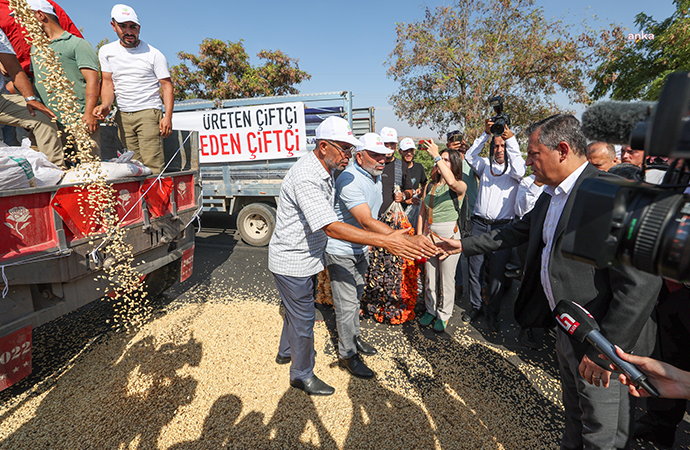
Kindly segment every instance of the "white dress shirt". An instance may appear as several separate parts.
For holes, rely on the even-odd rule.
[[[542,261],[540,275],[543,288],[551,309],[555,309],[556,303],[554,298],[549,274],[550,256],[552,251],[555,231],[563,211],[574,185],[588,163],[585,162],[556,187],[548,186],[544,187],[544,191],[552,196],[543,226],[542,236],[545,245],[542,251]]]
[[[515,211],[516,217],[521,218],[533,208],[537,200],[543,191],[544,185],[540,186],[534,183],[535,179],[535,175],[531,175],[524,178],[520,181],[516,198]]]
[[[476,139],[466,154],[466,159],[479,178],[479,186],[477,198],[474,209],[474,214],[484,219],[491,220],[509,220],[514,218],[517,189],[526,171],[525,162],[521,155],[517,141],[514,136],[506,140],[505,158],[509,161],[510,166],[504,175],[500,175],[504,171],[504,166],[479,155],[484,146],[492,136],[484,132],[480,137]],[[491,172],[492,165],[494,173],[501,176],[494,176]]]

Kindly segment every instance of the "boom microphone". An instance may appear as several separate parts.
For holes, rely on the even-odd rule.
[[[651,113],[651,108],[657,104],[653,102],[629,102],[609,101],[596,103],[584,111],[582,115],[582,130],[586,138],[592,141],[597,141],[627,146],[630,142],[631,133],[637,123],[646,119]]]
[[[615,346],[608,341],[599,331],[599,326],[593,317],[588,311],[578,304],[572,301],[566,300],[561,300],[556,307],[554,311],[557,321],[562,328],[575,339],[580,342],[584,342],[585,339],[612,362],[616,368],[625,373],[626,375],[638,389],[642,388],[654,397],[658,397],[659,393],[647,379],[645,375],[634,365],[621,359],[616,352]]]

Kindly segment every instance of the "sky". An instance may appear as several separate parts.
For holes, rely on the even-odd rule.
[[[312,79],[297,86],[302,94],[350,90],[354,94],[354,108],[375,106],[376,131],[385,126],[395,127],[400,135],[437,137],[429,128],[417,129],[396,118],[388,99],[398,88],[397,82],[386,76],[386,61],[395,44],[395,25],[399,22],[409,23],[423,19],[425,8],[454,4],[449,1],[429,1],[351,0],[346,2],[301,0],[291,2],[270,0],[254,2],[244,1],[206,0],[198,3],[178,0],[159,1],[130,0],[127,4],[135,9],[141,24],[141,39],[162,51],[171,66],[179,63],[177,52],[198,53],[199,45],[205,37],[231,41],[243,40],[252,65],[261,64],[256,54],[262,50],[281,50],[292,58],[299,58],[299,68],[311,74]],[[634,23],[634,16],[643,11],[658,21],[668,18],[676,9],[670,0],[600,0],[596,2],[589,0],[549,1],[537,0],[535,5],[543,7],[546,18],[561,19],[576,26],[586,19],[594,28],[606,28],[611,22],[623,25],[633,33],[638,32]],[[110,10],[115,3],[101,0],[56,0],[83,32],[85,38],[94,45],[104,38],[118,39],[110,25]],[[563,97],[557,99],[561,105],[582,112],[582,106],[572,105]]]

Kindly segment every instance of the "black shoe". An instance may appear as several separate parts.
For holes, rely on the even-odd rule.
[[[280,365],[284,365],[290,363],[291,361],[291,356],[282,356],[279,354],[278,353],[275,359],[275,362]]]
[[[499,331],[499,325],[498,318],[490,314],[487,314],[487,324],[490,331],[495,333]]]
[[[378,352],[375,347],[363,341],[359,335],[355,339],[356,343],[356,347],[359,353],[368,356],[372,356],[377,354]]]
[[[335,392],[334,388],[324,382],[314,375],[306,381],[294,380],[290,381],[291,386],[304,391],[309,395],[315,395],[326,396],[331,395]]]
[[[356,354],[349,358],[339,358],[339,365],[345,368],[353,375],[357,377],[367,379],[372,378],[376,375],[372,370],[368,368],[361,358],[360,354]]]
[[[462,315],[462,321],[465,323],[471,323],[475,321],[482,313],[482,310],[479,308],[472,308],[469,312],[465,311]]]
[[[541,348],[541,346],[534,337],[533,332],[531,328],[524,328],[520,330],[519,338],[520,342],[527,347],[531,349],[535,349],[536,350]]]

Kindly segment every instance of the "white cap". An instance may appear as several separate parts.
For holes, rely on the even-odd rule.
[[[394,151],[386,147],[382,139],[378,134],[374,133],[365,133],[359,140],[363,143],[357,147],[357,151],[367,150],[372,151],[376,153],[388,155],[393,153]]]
[[[45,13],[56,15],[54,7],[46,0],[27,0],[27,3],[30,8],[35,11],[41,11]]]
[[[133,8],[129,6],[122,4],[116,4],[111,11],[111,18],[119,23],[132,22],[137,23],[135,24],[140,25],[138,18]]]
[[[408,137],[409,138],[405,138],[400,142],[399,146],[402,151],[410,149],[415,149],[416,147],[415,143],[414,143],[413,139]]]
[[[397,131],[394,129],[389,127],[385,127],[381,129],[380,135],[384,142],[387,143],[393,142],[397,144],[398,143],[397,136]]]
[[[361,142],[355,138],[348,121],[342,118],[334,116],[330,116],[320,124],[316,130],[316,140],[329,140],[345,142],[355,146],[360,146]]]

